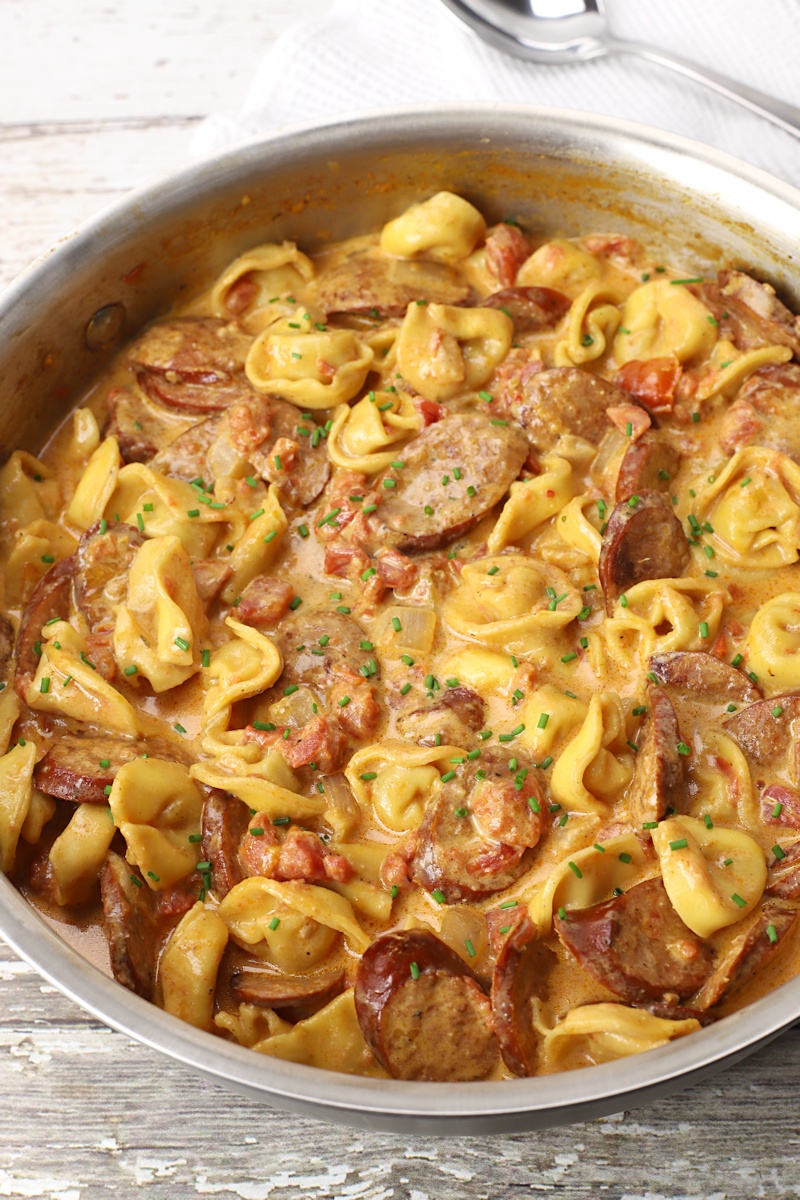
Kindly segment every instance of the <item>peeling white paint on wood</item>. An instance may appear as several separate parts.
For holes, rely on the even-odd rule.
[[[794,1200],[800,1196],[800,1156],[798,1150],[800,1032],[790,1032],[722,1077],[634,1113],[620,1113],[576,1127],[527,1135],[442,1141],[353,1131],[281,1113],[206,1082],[87,1016],[0,944],[0,1196],[41,1200],[188,1200],[205,1195],[237,1200],[508,1200],[515,1197],[573,1200]],[[260,56],[290,22],[326,11],[330,0],[181,0],[75,0],[68,8],[54,0],[0,0],[0,286],[84,218],[187,157],[190,134],[203,114],[237,107]]]

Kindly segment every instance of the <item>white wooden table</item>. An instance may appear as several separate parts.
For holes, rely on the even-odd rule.
[[[0,944],[0,1197],[87,1200],[149,1196],[168,1200],[210,1195],[232,1200],[390,1200],[472,1200],[535,1196],[619,1200],[775,1200],[800,1196],[800,1032],[791,1032],[718,1079],[649,1108],[563,1130],[493,1139],[438,1140],[358,1133],[276,1112],[206,1083],[88,1018]],[[189,0],[171,5],[163,0],[72,0],[0,0],[0,285],[86,215],[185,158],[193,126],[208,112],[236,108],[262,51],[294,20],[326,11],[329,0]]]

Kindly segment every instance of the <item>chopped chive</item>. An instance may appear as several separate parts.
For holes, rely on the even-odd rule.
[[[450,770],[441,776],[441,781],[444,783],[448,782],[456,777],[456,773],[455,770]]]
[[[193,509],[191,510],[187,510],[187,517],[194,518],[199,517],[200,513],[200,509]]]
[[[732,660],[731,666],[732,665],[737,668],[742,661],[743,657],[741,653],[737,653]]]
[[[706,813],[703,818],[705,825],[707,829],[713,829],[713,821],[710,814]]]
[[[291,684],[283,689],[283,696],[289,696],[295,693],[299,690],[299,684]]]
[[[553,757],[549,754],[542,762],[540,765],[541,769],[547,769],[551,765],[553,761]]]
[[[766,931],[768,938],[771,943],[777,943],[778,939],[776,928],[774,924],[768,924]]]
[[[657,828],[658,824],[657,820],[642,823],[642,828],[645,830],[651,830]]]
[[[677,745],[676,749],[681,755],[686,756],[690,754],[690,749],[687,744],[681,741]]]
[[[593,848],[597,851],[601,853],[606,853],[605,847],[597,843],[594,843]]]
[[[537,814],[541,812],[540,806],[535,796],[531,796],[528,800],[529,806],[533,812]]]
[[[580,620],[584,620],[588,618],[591,614],[591,609],[589,606],[585,606],[579,611],[577,619]]]
[[[269,930],[274,931],[279,927],[280,923],[280,919],[276,916],[271,919],[268,926]]]
[[[773,717],[777,719],[782,714],[783,710],[782,706],[777,705],[773,708],[772,713]]]
[[[632,857],[628,852],[623,852],[618,855],[618,860],[628,865],[632,861]]]
[[[670,285],[679,285],[696,284],[704,282],[703,277],[691,277],[689,278],[670,280]]]
[[[346,695],[337,702],[340,707],[345,707],[351,702],[351,698]]]
[[[304,539],[308,538],[309,534],[308,527],[304,524],[300,524],[297,530],[300,536]]]
[[[566,664],[578,657],[577,652],[572,652],[568,654],[561,657],[561,662]]]
[[[573,872],[578,879],[580,879],[583,877],[582,872],[575,862],[571,860],[568,862],[568,866]]]
[[[179,723],[175,723],[173,727],[178,733],[183,734],[187,732],[184,726]]]
[[[129,874],[129,880],[138,888],[142,888],[143,884],[141,880],[134,874]]]
[[[549,713],[543,713],[539,716],[537,724],[537,728],[542,730],[546,728],[549,718]]]
[[[392,885],[390,894],[391,894],[392,899],[396,898],[399,893],[399,889],[398,885]]]
[[[439,904],[444,903],[446,898],[443,892],[439,888],[435,888],[431,893],[432,898]]]
[[[737,904],[737,906],[741,908],[745,907],[747,902],[737,894],[735,892],[731,897],[732,901]]]
[[[465,818],[468,814],[468,809],[463,806],[454,809],[454,815],[459,818]]]
[[[302,599],[296,595],[289,603],[289,608],[294,611],[298,609],[302,603]]]
[[[416,962],[412,962],[410,965],[410,972],[411,976],[415,981],[419,979],[420,975],[420,970]]]
[[[129,677],[138,674],[138,667],[135,665],[130,665],[124,669],[124,674]]]
[[[701,622],[699,626],[699,630],[701,638],[709,638],[709,628],[707,622]]]
[[[777,860],[783,860],[786,856],[785,852],[779,844],[775,844],[772,848],[772,852]]]
[[[476,956],[476,952],[473,943],[468,937],[465,941],[465,947],[469,956],[473,958]]]
[[[781,802],[777,802],[774,807],[771,814],[773,818],[778,818],[781,814],[783,809],[783,805]]]
[[[107,520],[104,517],[100,522],[99,532],[102,536],[107,532],[108,524]]]
[[[670,850],[676,851],[681,849],[688,848],[688,841],[685,837],[684,838],[669,842]]]
[[[489,739],[492,735],[492,730],[483,730],[478,733],[479,738],[483,740]]]
[[[40,684],[40,693],[45,694],[49,693],[50,687],[50,677],[43,677]]]
[[[177,636],[174,640],[174,644],[183,651],[188,651],[190,644],[187,640],[180,636]]]
[[[402,624],[400,619],[396,616],[392,618],[391,623],[394,631],[399,633],[402,629]]]
[[[351,607],[340,605],[336,607],[336,611],[340,613],[345,615],[349,615],[351,611]]]

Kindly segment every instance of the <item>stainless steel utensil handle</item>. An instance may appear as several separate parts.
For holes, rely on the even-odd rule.
[[[671,68],[686,77],[703,84],[765,118],[795,136],[800,135],[800,108],[741,83],[706,67],[702,67],[679,56],[646,44],[619,40],[611,38],[606,43],[607,50],[613,53],[632,54]]]

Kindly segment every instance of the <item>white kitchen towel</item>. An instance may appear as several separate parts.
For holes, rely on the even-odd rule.
[[[691,137],[734,154],[800,187],[800,140],[725,98],[666,69],[626,55],[569,65],[538,65],[515,59],[486,44],[459,24],[439,0],[334,0],[323,16],[301,22],[281,37],[265,55],[240,113],[212,115],[196,132],[191,150],[199,155],[260,133],[345,113],[410,104],[460,102],[507,102],[546,105],[624,117]],[[606,0],[607,19],[616,37],[653,43],[800,106],[800,1],[791,0]]]

